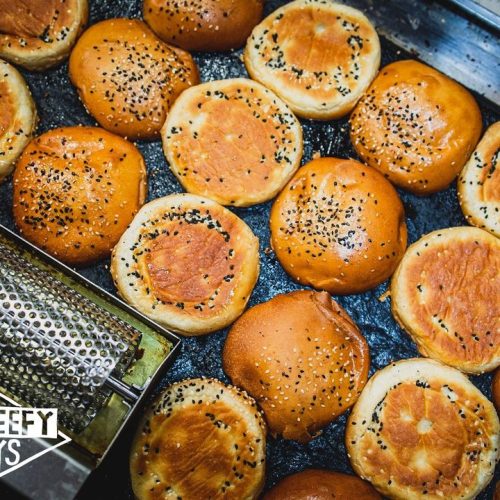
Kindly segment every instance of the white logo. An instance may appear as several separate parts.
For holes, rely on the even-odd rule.
[[[57,419],[57,409],[51,408],[23,408],[12,399],[0,393],[0,403],[4,400],[8,404],[0,407],[0,477],[5,475],[19,468],[49,452],[71,441],[69,437],[58,430]],[[44,439],[44,445],[33,443]]]

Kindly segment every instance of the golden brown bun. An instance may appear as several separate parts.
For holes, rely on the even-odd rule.
[[[347,294],[365,291],[381,283],[393,273],[405,250],[407,235],[403,206],[394,188],[375,170],[356,161],[331,158],[322,158],[312,161],[300,169],[277,198],[271,210],[271,243],[278,259],[289,275],[299,283],[326,290],[333,294]]]
[[[492,382],[492,398],[495,405],[498,411],[500,411],[500,369],[497,369],[494,374]]]
[[[394,62],[383,68],[355,109],[350,119],[351,131],[351,142],[364,162],[380,170],[391,182],[418,195],[426,195],[445,189],[455,178],[465,164],[477,143],[481,134],[482,122],[480,110],[472,95],[460,85],[431,67],[413,60]]]
[[[188,50],[205,51],[222,51],[242,47],[252,29],[261,20],[264,0],[144,0],[143,11],[144,19],[160,39]]]
[[[0,183],[13,171],[15,162],[32,136],[36,126],[37,118],[36,108],[29,89],[21,74],[11,65],[0,59]]]
[[[265,424],[255,403],[247,394],[234,387],[227,386],[215,379],[192,379],[173,384],[162,393],[146,414],[138,429],[131,451],[130,470],[134,494],[138,500],[179,499],[220,499],[249,500],[257,498],[263,486],[265,469],[266,432]]]
[[[380,44],[376,31],[368,19],[359,11],[351,7],[323,0],[295,0],[278,9],[256,26],[246,44],[244,55],[244,61],[250,76],[272,90],[286,102],[298,116],[323,120],[338,118],[349,113],[375,76],[380,65]]]
[[[88,5],[87,0],[0,0],[0,57],[31,70],[43,70],[55,65],[67,57],[78,36],[87,22],[88,14]]]
[[[458,180],[458,196],[462,210],[468,222],[473,225],[486,230],[500,238],[500,167],[499,163],[500,149],[500,120],[490,126],[462,171]]]
[[[15,221],[22,235],[39,247],[66,263],[73,265],[84,265],[108,256],[123,232],[144,201],[147,189],[145,164],[139,150],[132,144],[120,137],[99,128],[89,127],[68,127],[48,131],[30,142],[19,159],[14,174],[13,212]]]
[[[234,384],[241,387],[254,397],[264,411],[267,422],[273,435],[308,443],[326,425],[348,409],[356,400],[367,379],[370,362],[368,345],[349,315],[325,292],[303,290],[277,296],[248,310],[232,327],[227,337],[223,352],[223,368]]]
[[[329,500],[333,499],[340,500],[379,500],[383,499],[374,488],[368,483],[355,476],[332,471],[309,469],[298,473],[290,475],[283,479],[275,486],[263,496],[262,500]]]
[[[494,500],[500,500],[500,481],[497,481],[495,488],[494,495]]]
[[[75,85],[84,104],[100,125],[110,131],[132,139],[150,139],[158,137],[169,110],[178,95],[185,89],[199,82],[198,70],[190,54],[160,41],[142,21],[130,19],[112,19],[98,22],[83,33],[71,54],[69,65],[70,80]]]
[[[393,277],[391,284],[392,312],[396,320],[413,338],[421,354],[434,358],[468,373],[480,373],[493,370],[500,365],[500,275],[500,240],[485,231],[470,227],[455,227],[432,232],[410,246]]]
[[[396,362],[379,371],[370,379],[354,407],[348,420],[345,437],[349,458],[356,473],[373,484],[387,498],[404,500],[473,499],[492,479],[499,456],[499,439],[500,427],[498,417],[492,403],[459,371],[432,360],[418,358]]]
[[[258,83],[248,79],[239,78],[211,82],[195,86],[183,92],[172,108],[162,130],[163,148],[171,169],[185,189],[189,192],[208,197],[224,205],[247,206],[266,201],[274,197],[289,180],[300,165],[302,154],[302,130],[300,124],[286,104],[270,91]]]
[[[259,269],[258,240],[247,225],[231,212],[212,200],[189,194],[175,194],[149,202],[139,212],[113,251],[111,270],[117,288],[123,298],[147,316],[171,329],[188,336],[208,333],[228,326],[243,312],[258,277]]]

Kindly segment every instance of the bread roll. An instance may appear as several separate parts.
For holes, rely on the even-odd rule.
[[[383,68],[356,107],[350,118],[351,141],[362,160],[369,165],[379,170],[393,183],[418,195],[427,195],[444,189],[453,181],[467,161],[478,141],[481,133],[482,121],[480,110],[473,96],[459,84],[429,66],[414,60],[396,61]]]
[[[149,202],[139,212],[113,251],[111,270],[118,291],[125,300],[149,317],[169,328],[185,335],[198,335],[211,332],[228,326],[243,312],[258,277],[259,267],[258,240],[247,225],[234,214],[217,203],[208,199],[188,194],[175,194]]]
[[[244,44],[252,29],[261,20],[264,0],[144,0],[143,12],[145,20],[158,37],[165,41],[188,50],[205,51],[220,51],[238,48]]]
[[[16,161],[24,148],[31,138],[36,126],[37,118],[36,108],[29,89],[21,74],[11,65],[0,59],[0,183],[12,172]]]
[[[500,369],[497,369],[494,374],[492,382],[492,398],[495,405],[498,411],[500,412]]]
[[[261,85],[248,79],[239,78],[211,82],[195,86],[183,92],[172,108],[162,130],[163,148],[171,169],[185,189],[192,193],[208,197],[224,205],[246,206],[266,201],[274,197],[288,181],[299,166],[302,154],[302,130],[300,124],[286,104],[270,91]]]
[[[198,70],[190,54],[160,41],[142,21],[135,19],[109,19],[95,24],[85,31],[78,41],[70,57],[69,69],[70,77],[87,109],[103,128],[131,139],[153,139],[159,137],[160,130],[165,121],[168,111],[179,94],[185,89],[199,82]]]
[[[458,196],[462,210],[468,222],[473,225],[486,230],[500,238],[500,169],[499,165],[500,147],[500,120],[489,127],[458,178]]]
[[[296,0],[283,6],[272,13],[254,29],[245,47],[244,60],[250,76],[272,90],[286,102],[299,117],[327,120],[341,117],[349,113],[375,76],[380,65],[380,44],[376,31],[368,19],[358,10],[341,4],[322,0]]]
[[[87,0],[0,0],[0,57],[31,70],[44,70],[57,64],[67,57],[78,36],[87,22],[88,14],[88,5]]]
[[[200,378],[174,383],[161,394],[144,416],[133,442],[130,459],[130,470],[133,490],[136,498],[142,500],[171,499],[257,499],[264,483],[266,439],[266,428],[255,402],[239,389],[225,385],[217,380]]]
[[[145,164],[141,154],[135,146],[122,138],[99,128],[91,127],[68,127],[50,130],[30,142],[19,159],[14,173],[13,212],[15,222],[22,235],[39,247],[66,263],[72,265],[86,265],[108,256],[122,234],[145,199],[147,189]]]
[[[459,371],[432,360],[418,358],[395,362],[377,372],[368,382],[352,411],[347,423],[345,439],[349,458],[356,473],[373,484],[385,496],[392,499],[408,500],[453,498],[474,499],[492,479],[499,456],[499,442],[500,425],[495,409],[485,396]]]
[[[300,283],[328,291],[333,294],[350,294],[365,291],[383,282],[393,273],[405,250],[407,235],[403,206],[394,188],[375,170],[356,161],[331,158],[322,158],[312,161],[300,169],[277,198],[271,210],[271,243],[279,261],[292,278]]]
[[[303,290],[277,296],[248,310],[232,327],[227,337],[223,352],[223,368],[234,384],[241,387],[254,397],[263,410],[271,433],[301,442],[307,442],[317,435],[321,429],[354,404],[367,379],[370,362],[368,345],[349,315],[325,292]]]
[[[391,285],[392,311],[396,320],[411,336],[422,354],[439,360],[463,371],[477,374],[492,370],[500,365],[500,303],[497,299],[500,295],[500,240],[480,229],[468,227],[457,227],[435,231],[423,237],[408,249],[393,277]]]

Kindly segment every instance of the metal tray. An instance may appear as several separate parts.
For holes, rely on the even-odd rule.
[[[345,0],[349,4],[363,9],[374,22],[382,36],[382,65],[401,59],[417,56],[470,87],[488,96],[490,102],[476,93],[482,112],[485,127],[500,119],[500,111],[497,104],[500,87],[499,42],[495,32],[443,4],[428,0]],[[415,345],[397,325],[390,314],[390,299],[382,302],[378,299],[388,287],[386,282],[371,292],[345,297],[335,297],[346,309],[359,326],[369,343],[372,359],[370,374],[392,361],[418,355]],[[286,475],[311,467],[323,468],[352,473],[344,446],[345,414],[325,428],[322,435],[305,445],[282,439],[268,438],[266,489]],[[55,127],[79,124],[95,125],[94,121],[85,111],[68,79],[66,63],[55,69],[38,74],[23,71],[36,101],[40,119],[37,134]],[[448,190],[422,199],[399,190],[405,207],[410,243],[435,229],[466,224],[457,201],[456,188],[453,184]],[[261,274],[250,301],[250,306],[268,300],[277,294],[302,288],[290,280],[270,251],[268,221],[271,202],[246,209],[234,209],[249,225],[260,239],[261,261]],[[171,369],[157,387],[157,391],[174,381],[197,376],[210,376],[229,382],[221,367],[221,352],[226,334],[224,330],[207,336],[183,339],[180,353]],[[79,498],[133,499],[128,469],[128,455],[133,433],[127,433],[120,438],[101,465],[92,475],[80,493]],[[315,151],[324,156],[357,157],[349,142],[347,119],[323,123],[303,120],[305,145],[303,162],[309,161]],[[148,165],[149,183],[149,200],[182,190],[164,159],[160,141],[138,143]],[[240,58],[241,50],[227,53],[195,54],[203,81],[247,75]],[[90,23],[113,17],[140,17],[142,0],[90,0]],[[78,271],[84,276],[110,292],[115,292],[109,271],[109,260]],[[11,212],[12,186],[10,181],[0,186],[0,223],[14,229]],[[486,395],[490,396],[491,374],[471,378]],[[495,479],[479,499],[491,499],[495,482],[500,479],[500,471],[497,467]],[[274,10],[287,0],[267,0],[266,14]]]

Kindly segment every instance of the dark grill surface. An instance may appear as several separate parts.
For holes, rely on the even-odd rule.
[[[370,374],[387,365],[390,361],[417,356],[418,352],[412,341],[397,325],[390,314],[390,298],[384,302],[377,300],[388,287],[385,283],[368,293],[344,297],[334,297],[349,313],[358,325],[369,343],[372,360]],[[321,435],[306,445],[281,439],[268,438],[266,490],[288,474],[312,467],[351,472],[344,444],[345,414],[328,426]],[[68,78],[66,63],[54,69],[39,74],[23,71],[35,99],[40,119],[37,134],[56,127],[80,124],[95,125],[93,118],[87,114]],[[399,190],[405,207],[410,244],[432,230],[466,224],[457,200],[456,187],[453,185],[445,191],[422,199]],[[292,281],[283,270],[272,253],[263,251],[270,247],[268,221],[271,203],[233,211],[245,220],[260,239],[261,259],[261,271],[259,280],[250,301],[249,306],[268,300],[277,294],[303,288]],[[225,330],[203,337],[183,339],[181,353],[157,390],[174,381],[199,376],[215,377],[229,383],[222,369],[221,352],[226,334]],[[82,490],[80,498],[132,499],[128,467],[128,449],[135,429],[128,429]],[[323,123],[302,120],[305,144],[303,163],[311,159],[313,152],[319,152],[322,156],[357,157],[349,142],[347,119]],[[149,200],[182,190],[166,163],[160,141],[137,143],[148,165],[149,181]],[[229,53],[211,54],[194,54],[203,81],[244,76],[248,76],[240,59],[241,50]],[[140,17],[141,0],[90,0],[90,23],[113,17]],[[108,291],[115,292],[109,271],[109,260],[84,269],[81,273]],[[10,180],[0,187],[0,223],[12,228],[12,184]],[[381,37],[382,49],[382,65],[412,56]],[[498,108],[477,96],[481,107],[485,127],[499,119]],[[491,374],[472,378],[473,382],[490,398]],[[492,498],[494,485],[500,477],[500,472],[497,467],[496,476],[487,491],[478,498],[484,500]],[[287,1],[282,0],[268,0],[266,7],[266,15]]]

